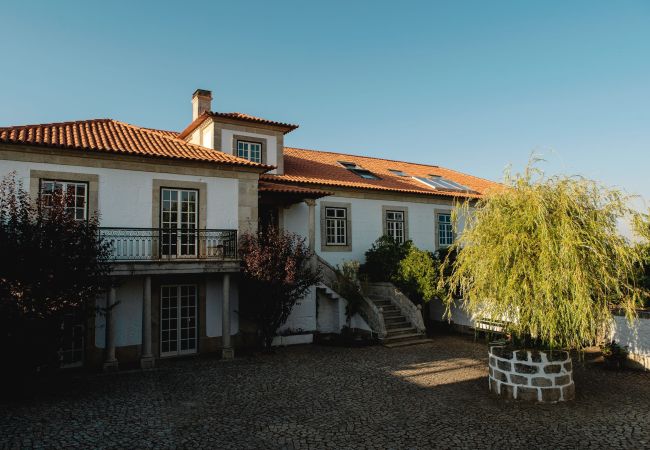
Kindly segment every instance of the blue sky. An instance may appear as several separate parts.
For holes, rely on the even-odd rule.
[[[534,151],[549,160],[542,167],[549,173],[581,174],[650,198],[650,2],[571,1],[325,2],[143,2],[72,2],[2,1],[2,26],[0,30],[0,126],[108,117],[144,126],[178,130],[191,121],[190,96],[196,87],[213,90],[213,110],[244,112],[301,125],[285,139],[287,145],[438,164],[498,181],[507,163],[520,170]]]

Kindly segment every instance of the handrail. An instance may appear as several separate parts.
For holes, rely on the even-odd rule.
[[[364,302],[360,310],[361,315],[371,328],[373,332],[377,334],[381,338],[385,337],[386,333],[386,328],[382,312],[373,302],[364,295],[362,295]],[[336,293],[335,286],[337,280],[336,269],[330,264],[319,256],[317,254],[317,261],[322,274],[322,283]],[[342,296],[341,298],[345,300]]]
[[[422,315],[421,308],[413,303],[412,301],[390,282],[375,282],[368,284],[368,289],[374,293],[382,295],[390,299],[391,303],[396,306],[412,325],[414,327],[420,332],[425,332],[426,329]]]
[[[115,261],[139,261],[162,260],[203,259],[217,260],[234,259],[238,258],[237,249],[237,230],[188,228],[147,228],[125,227],[99,227],[99,237],[110,246],[110,260]]]

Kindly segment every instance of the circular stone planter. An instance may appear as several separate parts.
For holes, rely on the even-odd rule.
[[[572,374],[572,363],[569,353],[565,351],[556,351],[518,350],[498,345],[489,347],[489,390],[498,396],[510,399],[550,403],[573,400],[575,396],[575,389]]]

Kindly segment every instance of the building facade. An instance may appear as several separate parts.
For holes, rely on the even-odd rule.
[[[0,177],[13,173],[34,198],[56,192],[74,193],[75,202],[69,208],[79,221],[98,214],[103,238],[112,244],[113,287],[96,302],[109,312],[85,323],[71,324],[70,343],[61,351],[64,364],[113,367],[126,363],[138,363],[150,368],[156,359],[203,352],[219,352],[229,358],[249,330],[238,315],[239,264],[236,241],[243,232],[255,232],[260,224],[272,224],[305,237],[325,269],[349,260],[360,260],[375,239],[386,233],[399,240],[412,240],[418,247],[433,251],[451,244],[455,236],[450,214],[455,202],[478,199],[496,183],[435,166],[431,166],[337,153],[284,147],[284,137],[298,126],[238,113],[212,112],[210,91],[197,90],[192,97],[192,122],[181,132],[144,128],[109,119],[16,126],[0,128]],[[280,344],[311,342],[315,333],[337,333],[345,324],[345,301],[327,286],[316,286],[295,308],[276,342]],[[354,317],[350,326],[375,331],[378,326],[368,315]]]

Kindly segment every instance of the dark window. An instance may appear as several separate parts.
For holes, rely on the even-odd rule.
[[[348,232],[347,227],[347,209],[345,208],[327,207],[325,211],[326,231],[326,245],[340,245],[344,246],[347,245],[347,236]]]

